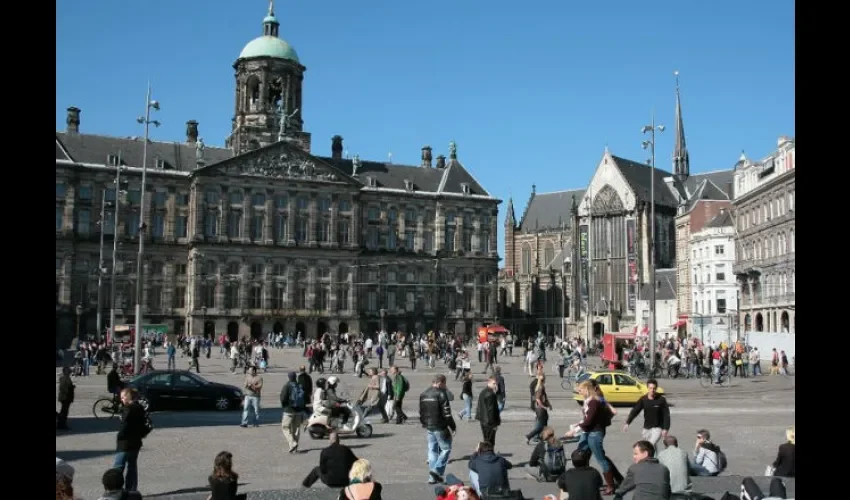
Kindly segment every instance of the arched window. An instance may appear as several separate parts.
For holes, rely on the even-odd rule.
[[[532,269],[531,248],[530,244],[526,243],[522,248],[521,259],[521,274],[527,274],[531,273]]]
[[[543,261],[544,265],[549,266],[551,265],[555,255],[554,244],[550,242],[547,242],[544,247],[544,257]]]
[[[794,229],[790,229],[790,250],[792,253],[795,252],[795,233]]]

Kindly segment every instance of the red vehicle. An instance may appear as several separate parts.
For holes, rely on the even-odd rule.
[[[478,342],[481,343],[489,341],[494,341],[498,335],[505,335],[510,332],[503,326],[496,324],[491,324],[487,326],[483,326],[478,329]]]
[[[634,348],[636,335],[632,333],[604,333],[603,338],[603,347],[602,360],[604,364],[607,364],[609,369],[619,369],[623,367],[623,352]]]

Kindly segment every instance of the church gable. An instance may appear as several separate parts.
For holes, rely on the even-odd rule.
[[[296,146],[281,141],[257,150],[251,151],[196,171],[195,175],[215,175],[233,177],[251,177],[258,178],[343,184],[359,186],[357,181],[335,167],[305,152]]]
[[[594,214],[613,212],[632,211],[635,205],[635,193],[616,163],[613,156],[606,150],[579,204],[579,215],[588,216],[588,208],[593,207]]]

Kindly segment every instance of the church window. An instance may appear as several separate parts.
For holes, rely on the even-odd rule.
[[[522,249],[521,256],[521,274],[527,274],[531,273],[532,269],[531,247],[529,244],[525,244]]]

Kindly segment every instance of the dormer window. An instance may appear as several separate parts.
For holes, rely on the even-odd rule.
[[[404,180],[405,188],[407,191],[413,191],[414,187],[414,185],[412,181],[408,179],[406,179]]]
[[[367,176],[367,185],[370,187],[376,187],[377,183],[375,178],[370,176]]]
[[[158,169],[164,169],[168,166],[167,165],[166,161],[160,158],[157,158],[155,162],[155,168]]]
[[[109,154],[107,159],[109,166],[119,166],[119,158],[117,155]]]
[[[462,193],[466,195],[470,194],[470,187],[468,183],[461,183],[461,185]]]

